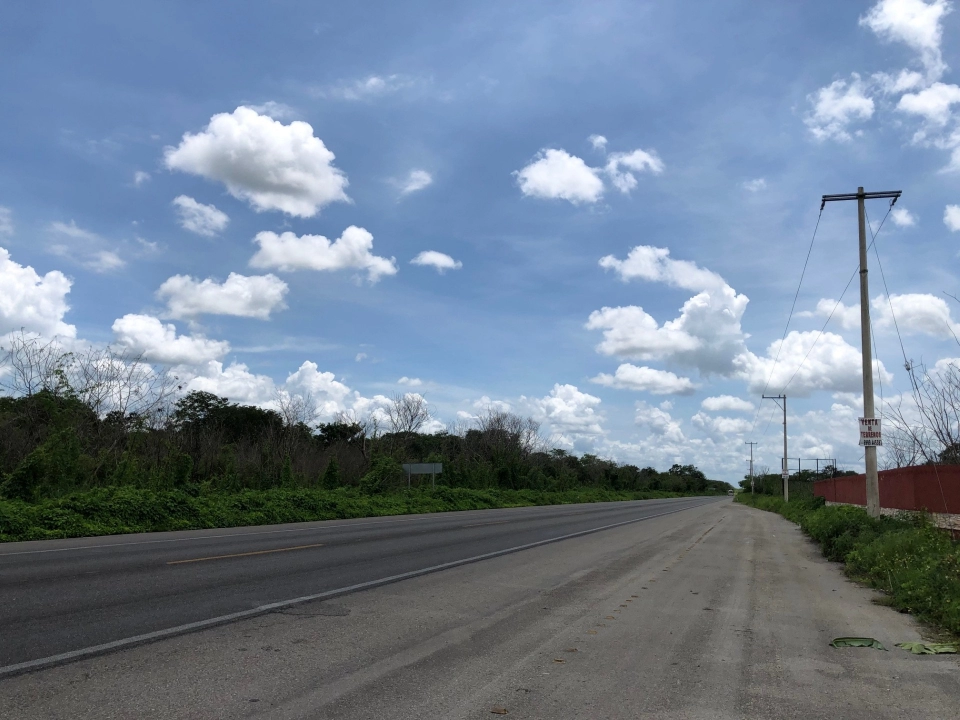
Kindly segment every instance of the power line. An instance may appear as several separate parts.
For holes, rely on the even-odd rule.
[[[765,393],[776,367],[795,308],[805,274],[812,251],[824,208],[822,204],[810,243],[797,288],[777,353],[761,395]],[[751,432],[755,429],[762,404],[762,400],[760,401]]]

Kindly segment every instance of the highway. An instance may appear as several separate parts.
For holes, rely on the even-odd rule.
[[[718,498],[515,509],[333,522],[281,527],[48,542],[1,547],[3,673],[0,677],[0,717],[27,720],[134,718],[207,720],[245,718],[322,720],[527,718],[542,720],[783,718],[865,720],[954,717],[960,704],[960,664],[955,656],[916,656],[895,647],[895,643],[921,640],[925,632],[909,617],[876,603],[876,593],[854,585],[791,523],[779,516]],[[831,648],[830,639],[850,635],[876,637],[889,649]],[[142,639],[146,633],[219,618],[219,623]],[[9,669],[52,654],[71,655],[36,668]],[[119,639],[119,645],[89,654],[69,654]]]
[[[102,645],[240,614],[253,614],[261,607],[337,591],[554,538],[695,507],[717,499],[685,499],[522,508],[333,521],[300,524],[5,544],[0,547],[0,675],[18,670],[16,666],[69,653],[85,653]]]

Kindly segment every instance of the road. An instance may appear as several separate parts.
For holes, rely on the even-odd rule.
[[[952,718],[960,702],[957,659],[947,656],[912,656],[893,643],[921,639],[920,631],[910,618],[873,602],[874,594],[849,582],[785,519],[723,500],[684,501],[589,508],[577,507],[489,511],[410,520],[410,526],[329,528],[330,538],[349,532],[395,533],[391,538],[360,540],[393,552],[385,567],[395,573],[420,556],[412,548],[450,544],[463,556],[474,556],[504,533],[517,532],[510,542],[645,518],[638,521],[326,599],[285,606],[257,616],[0,680],[0,716],[22,718],[487,718],[504,709],[513,718],[850,718]],[[310,536],[320,547],[183,564],[242,564],[249,583],[257,572],[270,573],[273,585],[284,581],[271,563],[298,552],[312,553],[317,564],[330,539]],[[137,554],[159,552],[153,562],[195,559],[177,549],[80,549],[48,554],[132,553],[109,561],[137,576]],[[829,648],[829,640],[839,635],[867,635],[879,638],[891,651]],[[167,588],[154,604],[173,603],[177,564],[165,575],[145,575],[145,590]],[[313,587],[345,570],[314,571]],[[299,539],[279,541],[265,549],[309,545]],[[240,585],[227,574],[218,580],[226,590]],[[21,565],[5,556],[3,570]],[[244,603],[260,602],[255,592]]]
[[[240,613],[251,614],[263,606],[326,593],[545,540],[694,507],[717,499],[687,499],[593,504],[434,514],[230,529],[6,544],[0,547],[0,675],[13,666]]]

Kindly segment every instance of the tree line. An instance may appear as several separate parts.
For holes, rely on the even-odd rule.
[[[309,397],[278,394],[274,409],[239,404],[205,391],[185,392],[177,378],[165,370],[110,348],[66,352],[56,343],[19,333],[3,348],[1,383],[7,392],[0,400],[0,495],[30,501],[102,486],[233,490],[281,487],[355,487],[370,493],[388,492],[407,486],[408,478],[400,465],[409,462],[443,462],[442,484],[455,487],[548,490],[590,487],[629,491],[726,492],[730,485],[708,479],[696,466],[676,464],[665,472],[548,447],[535,420],[491,408],[470,424],[459,423],[438,434],[421,432],[431,416],[424,397],[414,394],[397,395],[380,411],[362,419],[342,412],[328,423],[313,424],[314,409]]]

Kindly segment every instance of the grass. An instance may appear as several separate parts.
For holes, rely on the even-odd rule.
[[[81,491],[59,498],[29,502],[0,499],[0,542],[193,529],[230,527],[448,511],[680,497],[688,494],[657,491],[629,492],[584,488],[557,492],[526,490],[474,489],[443,487],[410,490],[389,494],[368,494],[353,488],[248,490],[228,492],[195,486],[164,491],[121,486]]]
[[[747,505],[778,513],[797,524],[819,544],[825,556],[831,560],[844,563],[849,576],[887,594],[886,603],[956,636],[960,635],[960,545],[952,540],[948,534],[936,528],[921,514],[909,515],[899,519],[887,517],[872,519],[862,508],[849,506],[824,506],[822,499],[785,502],[779,497],[739,493],[736,500]]]

